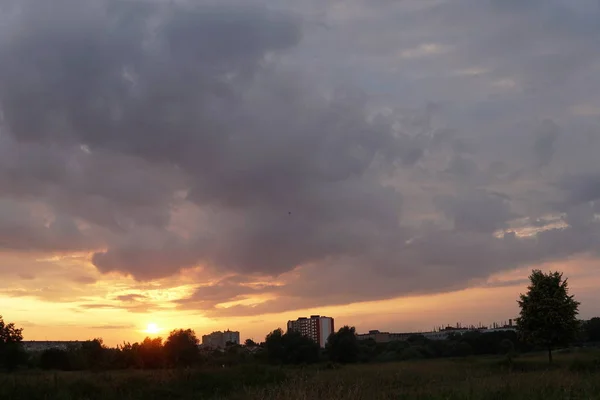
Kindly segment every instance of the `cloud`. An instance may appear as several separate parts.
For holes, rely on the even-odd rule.
[[[139,4],[135,24],[127,18],[132,9],[107,7],[113,3],[81,3],[70,10],[89,19],[88,24],[63,25],[62,13],[25,2],[20,23],[33,17],[38,23],[25,35],[17,31],[0,56],[7,62],[1,73],[3,110],[9,136],[22,143],[50,140],[58,146],[76,148],[81,157],[124,157],[123,171],[130,171],[130,162],[172,165],[180,172],[186,198],[202,209],[212,207],[216,211],[201,222],[212,224],[219,218],[219,229],[185,236],[169,230],[164,220],[133,219],[130,224],[117,221],[111,232],[103,234],[108,250],[98,251],[91,260],[102,272],[123,271],[142,279],[161,277],[202,262],[236,271],[280,273],[312,260],[357,250],[366,244],[360,229],[386,229],[381,234],[399,234],[394,222],[400,196],[377,181],[376,157],[392,162],[404,156],[389,124],[379,120],[369,123],[362,96],[342,89],[329,98],[294,81],[295,76],[264,65],[266,54],[297,45],[300,29],[294,19],[257,9],[201,8],[171,7],[166,11]],[[151,186],[153,179],[127,172],[93,187],[97,196],[108,199],[119,181]],[[141,198],[126,192],[115,201],[166,208],[174,195],[160,197],[152,191]],[[24,92],[28,80],[43,76],[32,91]],[[157,29],[151,35],[143,29],[156,17]],[[70,29],[85,30],[72,39],[64,40]],[[99,222],[81,213],[78,217],[99,226]],[[217,47],[207,38],[216,35],[222,38]],[[123,18],[123,25],[109,26],[114,18]],[[413,162],[419,158],[412,152],[406,154]],[[26,74],[23,70],[25,63],[32,69]],[[92,170],[83,180],[94,178]],[[30,105],[21,107],[25,97]]]
[[[416,58],[425,57],[435,55],[442,54],[450,50],[442,45],[434,43],[426,43],[418,46],[418,47],[405,50],[401,52],[401,57],[409,59]]]
[[[555,151],[555,143],[560,133],[560,128],[557,124],[550,120],[543,120],[535,134],[534,153],[538,160],[538,165],[543,166],[549,163]]]
[[[135,327],[135,325],[129,324],[127,325],[103,325],[95,326],[91,327],[91,329],[98,330],[120,330],[131,329]]]
[[[86,285],[95,284],[97,281],[97,279],[93,277],[87,276],[77,276],[72,278],[73,282],[74,282]]]
[[[212,284],[200,286],[188,297],[175,301],[179,308],[190,309],[202,309],[209,310],[223,303],[233,301],[250,299],[254,296],[268,294],[282,294],[286,289],[280,285],[269,283],[255,283],[248,280],[237,277],[228,277]]]
[[[122,302],[135,302],[137,301],[146,299],[147,297],[143,295],[137,294],[129,294],[127,295],[121,295],[116,297],[115,299]]]
[[[480,191],[473,191],[471,192],[462,193],[457,197],[442,197],[435,199],[439,207],[449,219],[453,221],[455,230],[468,232],[471,231],[485,233],[489,234],[506,227],[507,222],[519,216],[512,213],[510,207],[510,198],[499,193]]]
[[[99,273],[122,273],[143,281],[167,279],[193,267],[200,271],[195,292],[174,304],[214,316],[252,314],[463,289],[500,272],[594,251],[599,243],[597,190],[599,140],[593,139],[599,122],[576,111],[581,104],[597,104],[599,59],[596,49],[598,8],[585,1],[567,5],[556,2],[407,1],[281,2],[254,0],[240,4],[145,2],[26,0],[0,3],[9,10],[0,17],[0,249],[23,254],[85,252]],[[119,294],[114,304],[81,304],[81,309],[102,307],[147,310],[143,296]],[[80,281],[89,275],[75,274],[68,279]]]
[[[73,311],[79,312],[87,310],[124,310],[128,312],[135,313],[140,313],[144,314],[156,311],[160,308],[158,307],[147,304],[122,305],[107,303],[85,303],[77,306]]]

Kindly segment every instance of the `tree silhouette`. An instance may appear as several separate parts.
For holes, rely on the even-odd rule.
[[[107,349],[104,345],[103,338],[95,338],[95,339],[82,342],[79,350],[78,348],[80,368],[98,370],[106,367],[106,357]]]
[[[285,351],[283,341],[283,332],[280,328],[273,331],[267,335],[265,339],[265,343],[268,359],[272,362],[282,362],[285,358]]]
[[[337,333],[332,333],[329,337],[326,346],[327,352],[331,361],[343,363],[353,363],[358,361],[359,353],[360,350],[354,327],[345,326],[340,328]]]
[[[198,361],[199,355],[198,343],[199,343],[194,331],[190,329],[185,330],[179,329],[171,332],[164,345],[165,356],[172,366],[183,367],[189,367]]]
[[[10,323],[6,324],[0,315],[0,365],[3,366],[10,371],[14,370],[24,359],[25,355],[21,347],[21,343],[23,338],[22,333],[22,328],[16,328],[14,323]]]
[[[266,335],[265,344],[268,358],[272,362],[287,364],[292,364],[313,363],[318,361],[319,355],[319,345],[309,338],[297,332],[291,331],[284,334],[280,328]]]
[[[600,342],[600,317],[594,317],[584,323],[584,329],[587,340],[591,342]]]
[[[155,369],[164,367],[164,356],[162,340],[160,337],[152,339],[153,338],[146,337],[142,343],[138,346],[139,355],[143,368]]]
[[[548,361],[552,363],[552,351],[556,346],[567,345],[575,338],[578,332],[579,324],[577,318],[579,302],[575,301],[572,295],[569,295],[567,279],[563,279],[562,273],[552,272],[545,274],[539,270],[533,270],[530,276],[530,285],[526,294],[521,294],[518,303],[521,309],[519,318],[517,318],[517,326],[520,336],[526,341],[544,347],[548,352]]]
[[[17,343],[21,342],[23,338],[22,333],[23,328],[16,328],[14,323],[10,323],[6,324],[4,321],[2,316],[0,314],[0,344]]]
[[[56,348],[51,348],[43,351],[40,357],[40,367],[45,370],[70,370],[71,366],[69,357],[69,353],[65,350]]]

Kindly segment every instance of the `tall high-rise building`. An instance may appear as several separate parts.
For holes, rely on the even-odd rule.
[[[322,347],[324,347],[330,334],[334,332],[334,318],[317,315],[313,315],[309,317],[311,318],[301,317],[294,321],[288,321],[287,326],[288,332],[293,331],[298,332],[305,336],[309,337]]]
[[[211,333],[212,334],[202,336],[202,345],[206,347],[215,348],[225,348],[228,343],[233,344],[240,344],[240,336],[239,332],[227,330],[223,332],[219,331]]]

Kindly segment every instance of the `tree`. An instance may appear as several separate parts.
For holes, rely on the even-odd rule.
[[[319,355],[319,345],[309,338],[297,332],[292,331],[284,334],[280,328],[266,335],[265,344],[268,358],[271,362],[287,364],[292,364],[313,363],[318,361]]]
[[[136,342],[132,344],[128,342],[126,344],[125,342],[121,345],[116,347],[118,351],[117,364],[119,368],[143,368],[144,366],[140,353],[140,344]]]
[[[354,327],[344,326],[336,333],[332,333],[329,337],[326,345],[326,349],[331,361],[343,363],[353,363],[358,361],[360,349]]]
[[[21,346],[22,338],[23,340],[22,332],[22,328],[16,328],[14,323],[10,323],[6,324],[0,315],[0,366],[3,366],[10,371],[14,370],[25,358],[25,355]]]
[[[514,357],[515,353],[515,347],[513,342],[509,339],[505,338],[499,344],[499,350],[500,354],[504,355],[511,366],[512,366],[512,361]]]
[[[79,356],[79,368],[98,370],[106,367],[106,360],[107,348],[104,346],[103,339],[99,338],[95,338],[95,339],[82,342],[78,350]]]
[[[158,337],[153,339],[146,337],[142,343],[138,346],[139,357],[143,368],[155,369],[164,367],[164,354],[162,342],[162,338]]]
[[[594,317],[584,323],[584,328],[586,339],[591,342],[600,342],[600,317]]]
[[[245,340],[245,346],[248,347],[254,347],[258,345],[251,339],[249,338]]]
[[[517,318],[517,328],[520,336],[527,342],[544,347],[548,352],[548,361],[552,364],[552,351],[555,347],[569,344],[577,336],[579,325],[577,318],[579,302],[575,301],[572,295],[569,295],[567,279],[563,279],[562,273],[556,272],[550,272],[546,274],[539,270],[533,270],[530,276],[530,285],[526,294],[521,294],[518,303],[521,309],[519,318]]]
[[[43,351],[40,358],[40,367],[45,370],[70,370],[71,368],[69,356],[68,352],[64,350],[56,348],[51,348]]]
[[[6,324],[4,321],[2,316],[0,314],[0,345],[11,343],[20,343],[23,338],[22,334],[23,328],[16,328],[14,323],[10,323]]]
[[[283,362],[285,355],[284,356],[285,351],[283,343],[283,332],[280,328],[273,331],[267,335],[265,339],[265,343],[267,354],[268,359],[272,362]]]
[[[180,329],[171,332],[164,345],[165,356],[172,366],[183,367],[189,367],[199,360],[199,352],[198,345],[199,341],[193,330],[189,329],[186,330]]]
[[[320,346],[312,339],[298,332],[290,331],[283,335],[282,339],[285,357],[283,361],[287,364],[306,364],[315,363],[319,361]]]

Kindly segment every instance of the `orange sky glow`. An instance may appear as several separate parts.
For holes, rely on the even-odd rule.
[[[4,318],[23,327],[25,340],[81,340],[100,337],[109,345],[138,341],[147,336],[167,336],[170,330],[178,328],[191,328],[200,336],[216,330],[240,330],[242,340],[249,338],[260,341],[270,331],[279,327],[284,328],[287,320],[310,314],[320,314],[334,317],[337,328],[346,325],[355,326],[359,332],[375,329],[386,331],[426,331],[443,324],[487,324],[506,321],[518,314],[516,299],[526,289],[524,284],[509,284],[527,277],[529,267],[495,276],[488,280],[489,287],[481,286],[453,292],[323,307],[244,317],[206,317],[201,310],[193,311],[176,309],[169,301],[186,295],[192,290],[183,273],[179,278],[145,284],[143,289],[131,279],[120,276],[97,276],[98,280],[92,284],[74,283],[68,287],[60,287],[49,279],[46,286],[39,288],[39,295],[32,291],[29,295],[7,296],[5,291],[0,296]],[[582,302],[581,317],[591,317],[600,311],[594,301],[595,289],[600,283],[600,275],[592,258],[580,257],[563,262],[533,266],[548,270],[561,270],[568,276],[572,292]],[[94,305],[103,305],[116,296],[133,291],[149,295],[151,304],[161,309],[148,312],[115,308],[94,308]],[[70,260],[71,265],[95,275],[93,268]],[[43,293],[52,294],[55,289],[63,291],[56,300],[45,298]],[[244,301],[251,304],[262,300],[249,298]],[[83,304],[92,306],[86,309],[77,308]],[[20,290],[16,284],[12,292]],[[503,286],[502,282],[509,282],[508,286]]]

